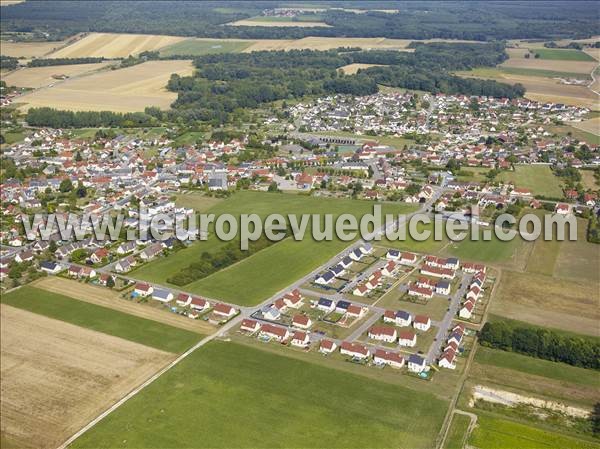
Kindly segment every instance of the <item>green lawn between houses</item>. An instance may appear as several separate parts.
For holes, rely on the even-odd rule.
[[[506,449],[510,448],[527,449],[595,449],[600,448],[600,444],[589,441],[573,438],[557,433],[532,427],[508,420],[481,415],[479,415],[477,425],[468,441],[469,445],[474,446],[480,449]]]
[[[185,290],[241,305],[255,305],[293,282],[328,260],[351,243],[337,240],[326,242],[317,242],[310,238],[310,223],[303,241],[295,241],[289,238],[275,244],[235,264],[208,277],[180,287]],[[360,219],[363,214],[372,213],[374,202],[361,200],[321,198],[289,194],[276,194],[246,191],[241,191],[208,209],[207,213],[221,214],[228,213],[238,216],[243,213],[255,213],[262,217],[273,213],[284,214],[330,214],[338,216],[344,213],[352,214]],[[186,267],[204,252],[216,252],[228,244],[211,235],[207,241],[200,241],[167,257],[160,258],[132,272],[133,277],[170,286],[166,279]],[[414,211],[415,206],[398,203],[384,203],[382,209],[383,213],[399,214]],[[193,201],[186,197],[186,207],[193,206]],[[199,196],[199,205],[204,205]],[[395,247],[403,242],[394,242]]]
[[[281,447],[376,448],[432,448],[448,404],[427,393],[417,392],[398,386],[229,342],[213,341],[187,358],[74,442],[73,448],[162,448],[169,447],[206,448]]]
[[[33,287],[25,286],[2,296],[0,301],[5,304],[106,334],[111,335],[169,352],[180,353],[186,350],[202,338],[199,334],[181,329],[100,306],[88,303]]]
[[[497,178],[499,181],[512,182],[518,188],[523,188],[530,189],[534,195],[542,195],[548,197],[563,198],[563,193],[560,184],[560,180],[552,172],[549,166],[545,165],[516,165],[514,171],[502,171]]]

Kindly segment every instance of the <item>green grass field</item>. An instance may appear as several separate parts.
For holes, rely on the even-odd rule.
[[[196,282],[186,285],[186,290],[240,305],[247,306],[256,305],[310,272],[316,267],[324,263],[347,246],[348,242],[339,241],[323,242],[316,242],[311,240],[295,241],[289,238],[261,251],[233,265]]]
[[[385,383],[233,343],[212,342],[187,358],[73,443],[73,448],[149,448],[184,447],[188,448],[295,447],[361,448],[365,447],[432,448],[448,404],[427,393],[416,392],[400,386]]]
[[[477,363],[494,366],[501,368],[506,368],[528,374],[545,377],[564,382],[578,384],[595,387],[599,386],[600,381],[597,371],[589,369],[581,368],[562,363],[539,359],[520,354],[480,346],[477,350],[475,359]]]
[[[186,55],[195,56],[199,56],[207,54],[240,52],[252,45],[255,42],[249,41],[210,40],[194,39],[188,39],[163,48],[160,51],[161,56]]]
[[[600,447],[600,444],[588,441],[572,438],[561,434],[539,429],[504,419],[495,418],[479,415],[478,423],[467,444],[483,449],[512,449],[516,448],[523,449],[596,449]]]
[[[452,256],[469,261],[477,261],[487,263],[507,263],[516,257],[517,253],[523,244],[521,240],[517,238],[505,242],[497,238],[492,231],[492,239],[488,241],[482,239],[476,240],[471,240],[468,236],[463,241],[457,242],[453,242],[445,248],[444,252]]]
[[[549,166],[545,165],[517,165],[514,171],[502,171],[498,177],[499,181],[510,182],[514,183],[516,187],[530,189],[534,195],[543,195],[549,197],[553,197],[562,198],[563,193],[560,187],[560,180],[552,172]]]
[[[297,242],[290,240],[281,241],[224,270],[185,286],[185,290],[229,301],[242,305],[251,305],[256,304],[293,282],[324,262],[349,245],[349,242],[334,241],[330,242],[315,242],[310,238],[310,226],[303,241]],[[208,209],[207,213],[221,214],[228,213],[238,216],[243,213],[255,213],[262,217],[274,213],[299,215],[304,214],[330,214],[337,216],[343,213],[350,213],[358,217],[372,211],[373,201],[328,199],[289,194],[273,194],[257,192],[242,191]],[[134,271],[132,275],[137,278],[168,285],[166,278],[186,267],[204,252],[216,252],[227,244],[211,235],[207,241],[200,241],[165,258],[158,259]],[[415,209],[414,206],[402,204],[384,204],[383,213],[406,213]],[[191,195],[185,198],[187,207],[202,208],[206,207],[205,198]],[[199,206],[193,204],[196,198]]]
[[[586,53],[585,52],[573,49],[559,49],[541,48],[537,48],[533,50],[535,55],[539,55],[539,59],[554,60],[584,61],[594,61],[596,60]]]
[[[470,418],[467,416],[458,414],[454,414],[446,441],[444,447],[446,449],[462,449],[466,434],[470,423]]]
[[[33,287],[25,286],[10,293],[2,295],[1,302],[5,304],[96,331],[111,335],[173,353],[180,353],[187,349],[203,337],[195,333],[146,319],[133,316],[114,310],[88,303]]]

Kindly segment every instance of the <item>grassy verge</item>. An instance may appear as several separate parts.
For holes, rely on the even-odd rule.
[[[468,416],[457,414],[455,414],[452,419],[451,425],[445,444],[444,449],[462,449],[466,434],[470,423],[470,419]]]

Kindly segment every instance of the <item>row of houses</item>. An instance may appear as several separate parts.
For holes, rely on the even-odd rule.
[[[186,293],[179,293],[176,300],[176,304],[182,307],[188,307],[193,311],[199,313],[205,312],[212,308],[212,313],[222,319],[230,319],[238,313],[237,309],[230,305],[222,303],[211,304],[211,302],[203,298],[193,296]],[[140,297],[148,297],[163,303],[168,303],[174,300],[174,294],[169,290],[162,288],[156,288],[147,283],[139,282],[135,286],[133,292],[133,296]]]
[[[465,295],[465,299],[462,304],[459,310],[459,316],[464,319],[471,319],[476,302],[479,300],[483,293],[483,285],[485,281],[486,277],[485,273],[481,271],[474,276],[467,292]]]
[[[390,310],[386,310],[383,315],[383,322],[386,323],[401,327],[407,327],[412,324],[415,329],[425,332],[428,331],[431,326],[431,319],[426,315],[418,314],[413,317],[413,315],[406,311],[400,310],[396,311]]]
[[[438,361],[438,366],[449,369],[456,369],[456,359],[458,352],[460,344],[462,343],[465,332],[465,328],[462,324],[458,324],[452,328],[452,329],[441,356]]]

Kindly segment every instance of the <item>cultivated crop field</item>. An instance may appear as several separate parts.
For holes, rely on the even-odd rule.
[[[91,33],[67,46],[52,53],[50,57],[55,58],[101,57],[110,58],[116,58],[127,57],[130,55],[136,55],[144,51],[154,51],[181,41],[187,38],[182,37],[159,35],[123,34],[101,33]]]
[[[591,282],[569,281],[532,273],[520,273],[513,271],[505,271],[497,293],[490,306],[490,311],[495,314],[541,326],[551,327],[590,335],[598,336],[598,321],[600,317],[600,312],[597,306],[600,299],[596,283]]]
[[[62,47],[65,43],[64,41],[46,42],[16,42],[0,41],[0,54],[5,56],[29,58],[40,57],[47,55],[54,51],[56,49]]]
[[[353,64],[349,64],[345,66],[340,67],[339,70],[343,71],[346,74],[355,74],[361,69],[365,69],[371,67],[379,67],[384,65],[378,64],[369,64],[355,63]]]
[[[149,106],[156,106],[166,110],[178,95],[165,89],[171,74],[190,75],[193,70],[191,62],[184,59],[176,61],[150,61],[122,69],[91,74],[91,75],[58,83],[50,88],[38,90],[20,97],[19,102],[25,103],[23,109],[46,106],[61,109],[80,111],[84,110],[126,112],[142,111]]]
[[[598,62],[593,60],[578,60],[548,59],[534,58],[533,54],[529,58],[525,58],[525,54],[529,53],[528,49],[507,48],[507,52],[509,56],[508,60],[501,64],[501,67],[512,67],[519,68],[538,69],[563,72],[591,73],[598,64]],[[535,51],[540,51],[536,49]]]
[[[61,81],[55,77],[62,76],[66,76],[70,78],[77,77],[81,75],[99,70],[111,64],[110,62],[104,62],[100,63],[63,65],[57,66],[35,67],[29,67],[17,70],[1,78],[10,86],[34,88],[46,87]]]
[[[558,71],[544,69],[501,66],[497,68],[483,68],[465,72],[457,72],[460,76],[495,80],[512,84],[521,83],[526,89],[525,97],[535,101],[546,102],[556,102],[585,107],[595,110],[600,107],[600,97],[584,85],[563,84],[560,79],[572,78],[581,79],[589,79],[589,72],[569,72],[562,73]]]
[[[410,51],[415,51],[406,47],[413,41],[409,40],[380,38],[351,38],[305,37],[305,38],[294,40],[259,40],[254,44],[247,48],[244,52],[268,50],[282,50],[305,49],[319,50],[323,51],[343,47],[359,47],[363,49],[380,49]]]
[[[2,304],[0,308],[2,400],[0,410],[2,416],[1,439],[3,448],[55,448],[95,416],[153,374],[172,359],[173,355],[153,348],[49,318]]]
[[[404,387],[383,382],[263,351],[252,347],[223,342],[212,342],[194,353],[84,435],[73,444],[74,448],[90,448],[127,447],[136,448],[181,446],[186,447],[276,447],[282,444],[298,447],[369,447],[425,448],[432,447],[447,407],[446,403],[427,393],[415,392]]]
[[[240,52],[246,49],[255,43],[255,41],[226,39],[228,40],[208,39],[187,39],[162,48],[160,51],[161,56],[184,55],[200,56],[206,54],[223,53]]]
[[[331,27],[324,22],[299,20],[297,21],[287,20],[272,20],[278,18],[272,17],[256,17],[254,18],[244,19],[229,23],[226,25],[233,26],[249,26],[272,27]],[[266,19],[272,19],[270,20],[264,20]]]
[[[25,286],[8,294],[4,294],[1,299],[2,303],[55,319],[63,321],[85,328],[146,345],[164,351],[175,353],[183,352],[203,337],[197,333],[188,331],[147,319],[134,316],[115,310],[82,301],[56,293],[29,286]]]
[[[572,123],[573,128],[574,127],[593,134],[600,137],[600,117],[594,117],[594,118],[580,122],[576,122]]]

